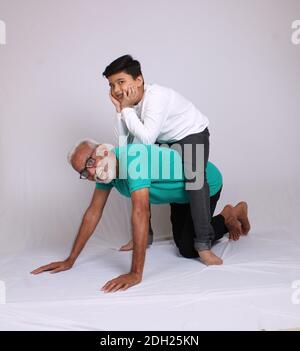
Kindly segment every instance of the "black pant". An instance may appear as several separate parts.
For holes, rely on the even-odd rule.
[[[194,238],[194,246],[196,250],[209,250],[211,247],[211,243],[214,237],[214,231],[212,226],[210,223],[211,218],[209,188],[206,177],[206,170],[209,154],[209,132],[207,127],[205,130],[199,133],[188,135],[183,139],[167,145],[171,146],[178,143],[182,149],[182,158],[185,175],[191,175],[193,171],[199,170],[200,165],[195,164],[198,162],[196,155],[196,145],[204,145],[204,158],[202,161],[201,167],[202,173],[197,175],[198,177],[202,176],[204,182],[202,187],[195,190],[190,190],[186,189],[189,199],[191,214],[193,221],[195,233]],[[192,157],[185,157],[184,149],[186,145],[192,145]],[[194,179],[186,179],[186,187],[188,182],[191,184],[196,180]],[[173,211],[171,205],[171,212]]]
[[[194,245],[195,232],[189,203],[185,204],[171,203],[171,219],[173,235],[175,243],[178,248],[181,255],[187,258],[194,258],[199,257],[198,252],[195,250]],[[222,238],[228,231],[227,226],[226,228],[224,218],[221,214],[216,216],[212,217],[210,222],[213,228],[215,234],[212,239],[212,243],[213,243]],[[210,211],[213,216],[214,212],[221,193],[222,188],[214,196],[210,197]]]

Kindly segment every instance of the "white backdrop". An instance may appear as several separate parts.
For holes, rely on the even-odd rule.
[[[106,65],[119,56],[130,53],[141,62],[146,81],[171,87],[190,99],[210,119],[211,147],[210,159],[221,169],[224,177],[224,190],[218,209],[228,202],[248,201],[253,229],[298,228],[300,184],[299,148],[300,76],[300,45],[292,45],[292,21],[300,18],[300,2],[296,0],[163,0],[142,1],[60,0],[0,0],[0,19],[6,23],[7,43],[0,46],[0,160],[1,169],[0,196],[0,251],[7,252],[32,248],[71,245],[94,188],[93,184],[79,180],[77,175],[66,162],[66,153],[78,139],[89,137],[105,142],[112,142],[114,109],[109,100],[107,82],[101,75]],[[105,244],[115,248],[127,240],[129,227],[125,200],[114,192],[93,240],[103,239]],[[156,239],[170,234],[168,206],[162,211],[152,208]]]

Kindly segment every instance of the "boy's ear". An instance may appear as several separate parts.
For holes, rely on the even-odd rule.
[[[144,82],[142,75],[141,75],[137,77],[136,80],[138,84],[138,88],[139,87],[143,86],[143,82]]]

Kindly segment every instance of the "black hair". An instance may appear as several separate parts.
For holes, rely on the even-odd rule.
[[[124,72],[130,75],[135,79],[139,76],[142,75],[141,68],[139,61],[133,59],[131,55],[125,55],[118,58],[108,65],[103,73],[103,75],[107,78],[112,75],[117,73]]]

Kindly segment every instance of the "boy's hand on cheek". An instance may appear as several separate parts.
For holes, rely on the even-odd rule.
[[[128,86],[128,88],[123,90],[123,98],[121,102],[121,107],[122,109],[126,107],[133,107],[135,103],[137,95],[136,89],[132,86]]]
[[[116,109],[116,110],[119,114],[121,111],[121,105],[119,101],[115,98],[112,95],[110,90],[109,95],[111,100]]]

